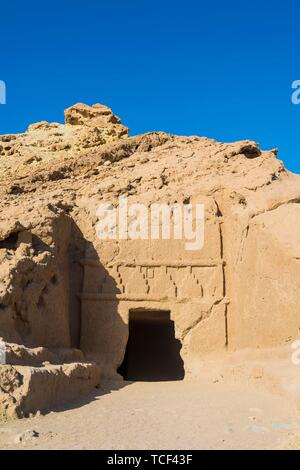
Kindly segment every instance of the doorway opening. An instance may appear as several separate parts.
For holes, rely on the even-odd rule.
[[[182,380],[184,377],[184,365],[180,355],[181,343],[175,336],[174,322],[170,318],[170,311],[136,309],[129,311],[129,337],[124,360],[118,371],[124,378],[124,380],[133,381],[167,381]]]

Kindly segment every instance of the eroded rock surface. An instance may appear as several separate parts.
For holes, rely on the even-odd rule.
[[[132,137],[110,109],[99,104],[92,106],[78,104],[65,111],[65,124],[43,122],[31,125],[24,134],[0,136],[0,335],[7,344],[7,365],[0,366],[0,398],[3,409],[27,413],[32,409],[51,406],[91,389],[100,381],[100,371],[104,376],[113,377],[123,360],[128,336],[128,317],[131,309],[169,310],[182,346],[181,352],[187,377],[192,376],[208,354],[251,348],[281,347],[298,338],[300,325],[298,306],[300,270],[300,176],[288,172],[277,156],[277,149],[264,151],[253,141],[222,143],[203,137],[183,137],[157,132]],[[205,241],[202,250],[186,251],[184,240],[100,240],[97,236],[97,206],[104,201],[118,206],[120,196],[127,196],[129,203],[142,203],[149,207],[152,203],[179,204],[205,204]],[[53,396],[48,398],[32,395],[28,383],[39,380],[40,396],[50,385]],[[87,373],[84,387],[79,386],[80,380],[67,381],[71,370]]]

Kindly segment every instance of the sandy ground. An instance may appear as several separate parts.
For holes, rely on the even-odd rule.
[[[288,442],[300,436],[300,422],[290,404],[281,398],[260,390],[218,383],[182,382],[134,382],[136,383],[108,384],[96,394],[83,402],[75,404],[71,407],[34,418],[1,422],[0,427],[0,449],[99,449],[119,450],[148,449],[260,449],[285,448]]]

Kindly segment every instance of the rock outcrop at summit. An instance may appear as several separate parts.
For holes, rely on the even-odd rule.
[[[100,376],[115,377],[124,357],[128,336],[129,311],[159,309],[170,312],[175,325],[176,336],[182,345],[181,353],[187,377],[192,377],[208,354],[222,354],[246,348],[265,348],[282,347],[298,338],[300,325],[298,302],[300,291],[300,176],[288,172],[277,156],[277,149],[264,151],[253,141],[222,143],[203,137],[185,137],[156,132],[133,136],[108,107],[98,104],[91,106],[78,103],[65,111],[65,124],[43,122],[31,125],[22,135],[0,135],[0,335],[7,348],[7,364],[0,366],[0,405],[6,413],[26,414],[72,399],[99,384]],[[127,196],[130,203],[193,204],[205,204],[205,241],[202,250],[186,252],[183,240],[99,240],[96,232],[98,203],[107,202],[117,206],[120,196]],[[40,394],[28,383],[39,383]],[[43,393],[51,387],[51,396]]]

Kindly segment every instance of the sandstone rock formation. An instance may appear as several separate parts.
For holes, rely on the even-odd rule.
[[[99,384],[100,376],[115,377],[124,357],[128,336],[129,311],[168,310],[175,325],[176,338],[180,341],[186,377],[192,377],[209,354],[231,352],[242,349],[282,347],[298,338],[300,325],[298,302],[300,291],[300,176],[290,173],[277,158],[277,150],[262,151],[255,142],[220,143],[204,137],[182,137],[156,132],[132,137],[111,110],[105,106],[77,104],[65,111],[65,124],[43,122],[31,125],[22,135],[0,135],[0,336],[6,344],[6,365],[0,365],[0,407],[5,413],[28,414],[75,398]],[[107,202],[117,206],[122,195],[132,203],[200,204],[205,204],[205,241],[202,250],[186,251],[184,240],[100,240],[96,234],[97,221],[96,208],[99,203]]]

